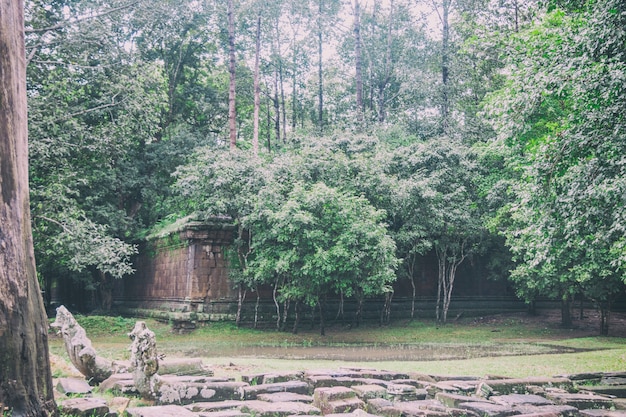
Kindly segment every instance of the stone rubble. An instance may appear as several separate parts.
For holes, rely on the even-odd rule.
[[[609,377],[582,379],[577,375],[548,378],[475,378],[412,374],[401,374],[379,371],[340,368],[332,370],[241,375],[241,382],[220,378],[164,375],[160,376],[169,385],[179,384],[176,389],[180,392],[201,386],[212,392],[197,402],[194,396],[161,396],[153,401],[154,406],[126,408],[128,403],[114,409],[111,405],[105,411],[101,398],[71,398],[62,402],[62,410],[72,410],[75,415],[101,416],[126,415],[134,417],[170,416],[207,417],[284,417],[313,415],[363,417],[419,417],[423,416],[494,417],[626,417],[626,402],[624,398],[592,392],[593,384],[605,384]],[[129,389],[133,380],[132,375],[126,373],[126,379],[114,374],[115,384],[103,382],[99,389],[105,388],[117,395],[138,391]],[[616,386],[626,390],[626,373],[611,376]]]

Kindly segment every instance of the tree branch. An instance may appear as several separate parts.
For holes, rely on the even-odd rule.
[[[75,23],[100,17],[108,15],[124,9],[132,7],[140,2],[138,1],[131,2],[132,3],[102,12],[93,15],[89,15],[74,19],[62,22],[55,25],[43,28],[25,28],[24,31],[25,34],[34,33],[43,33],[58,30],[71,25]]]

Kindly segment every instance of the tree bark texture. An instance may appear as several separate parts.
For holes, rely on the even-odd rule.
[[[30,221],[28,182],[27,110],[26,99],[26,68],[23,21],[24,0],[0,0],[0,324],[0,402],[12,409],[12,416],[41,416],[56,415],[48,350],[48,326],[36,273]]]
[[[323,134],[323,65],[323,31],[322,33],[323,26],[322,22],[323,4],[323,0],[319,0],[318,21],[318,78],[319,76],[318,85],[318,127],[320,135]]]

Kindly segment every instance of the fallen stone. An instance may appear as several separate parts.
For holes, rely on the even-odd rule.
[[[374,398],[382,398],[386,397],[387,393],[387,389],[379,385],[358,385],[352,387],[352,390],[356,392],[356,396],[364,400],[368,400]]]
[[[498,417],[505,417],[515,415],[519,413],[510,407],[492,403],[486,402],[474,402],[468,402],[459,404],[458,406],[460,409],[469,410],[474,412],[481,416]]]
[[[128,373],[122,373],[118,374],[114,374],[99,384],[99,391],[110,391],[114,393],[128,395],[139,394],[134,384],[134,380],[132,374]]]
[[[350,388],[342,387],[332,387],[328,388],[319,388],[315,389],[314,394],[314,403],[322,403],[342,399],[352,398],[356,396],[356,392]]]
[[[621,398],[626,398],[626,385],[599,385],[595,386],[585,386],[584,391],[592,392],[593,393],[603,395],[613,396]]]
[[[126,411],[127,415],[131,417],[197,417],[197,415],[189,410],[181,406],[173,405],[166,405],[164,406],[140,407],[128,408]]]
[[[56,388],[58,392],[68,395],[83,394],[92,393],[92,388],[84,379],[68,378],[60,378],[57,383]]]
[[[368,413],[367,411],[361,409],[357,409],[352,412],[348,414],[328,414],[324,416],[327,417],[349,417],[347,416],[354,417],[378,417],[377,415]]]
[[[244,401],[230,400],[231,401],[208,402],[199,402],[190,404],[183,406],[187,409],[194,412],[212,412],[228,410],[239,410],[244,405]]]
[[[568,394],[556,393],[548,393],[546,398],[550,399],[559,404],[569,405],[580,410],[589,409],[608,409],[614,406],[612,399],[608,397],[589,393]]]
[[[490,402],[483,398],[464,395],[452,393],[444,392],[440,392],[435,395],[435,399],[447,407],[456,408],[462,403],[473,402]]]
[[[130,399],[125,397],[115,397],[108,401],[108,406],[111,411],[117,413],[117,415],[122,416],[124,415],[125,411],[130,403]]]
[[[615,411],[607,410],[593,409],[588,410],[580,410],[580,416],[585,417],[626,417],[626,411]]]
[[[437,382],[434,377],[431,376],[426,374],[418,373],[408,373],[409,379],[420,381],[431,384]]]
[[[528,394],[509,394],[507,395],[495,396],[491,396],[489,400],[497,404],[508,406],[531,405],[539,406],[542,405],[554,405],[554,402],[547,399],[543,397],[538,395]]]
[[[200,412],[196,414],[200,417],[248,417],[251,415],[238,410],[222,410],[224,411],[204,412]]]
[[[449,416],[448,411],[440,403],[430,400],[425,401],[395,402],[392,408],[399,416],[406,417],[429,416],[434,417],[445,416]]]
[[[63,401],[60,405],[61,412],[67,415],[71,415],[77,417],[105,417],[110,411],[105,399],[99,398],[74,398]]]
[[[423,400],[428,396],[428,392],[424,389],[418,389],[411,385],[397,384],[390,384],[387,388],[388,395],[397,401],[408,401]]]
[[[159,360],[159,373],[162,375],[170,374],[175,375],[188,375],[213,376],[214,374],[213,370],[203,364],[202,360],[198,358],[184,358],[180,359],[171,359]]]
[[[307,382],[301,381],[286,381],[288,382],[284,382],[256,385],[248,385],[241,387],[241,398],[245,400],[256,399],[259,394],[275,393],[280,392],[290,392],[300,394],[310,394],[310,386]]]
[[[273,403],[255,400],[250,401],[245,401],[241,409],[242,412],[254,415],[256,417],[284,417],[294,415],[320,415],[320,409],[309,404],[297,402]]]
[[[241,375],[241,380],[250,384],[251,385],[269,384],[274,383],[284,382],[298,380],[302,380],[303,378],[304,372],[296,371],[291,372],[271,373],[265,373],[246,375]]]
[[[297,402],[312,403],[314,398],[310,395],[307,395],[288,392],[281,392],[277,393],[259,394],[256,398],[261,401],[272,402]]]
[[[366,404],[362,400],[357,397],[352,398],[348,398],[329,401],[323,404],[323,408],[321,408],[323,414],[340,414],[353,412],[357,409],[364,409]]]
[[[528,378],[494,380],[489,380],[486,382],[491,389],[500,395],[504,395],[514,393],[524,394],[528,391],[527,387],[531,385],[533,386],[552,387],[569,391],[573,390],[573,382],[567,378],[551,378],[532,377]]]
[[[383,416],[396,417],[401,415],[401,412],[393,408],[393,403],[387,399],[381,398],[372,398],[367,400],[365,410],[370,413]]]
[[[539,415],[565,417],[578,417],[578,409],[571,406],[565,405],[545,405],[541,406],[527,405],[520,405],[513,408],[523,415]]]
[[[397,379],[399,380],[395,380],[389,381],[389,383],[394,384],[398,384],[411,385],[415,387],[420,389],[424,389],[432,385],[433,383],[425,381],[413,379]]]

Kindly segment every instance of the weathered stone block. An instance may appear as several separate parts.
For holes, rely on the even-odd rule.
[[[257,417],[284,417],[294,415],[320,415],[320,409],[309,404],[297,402],[273,403],[255,400],[245,401],[243,406],[242,406],[240,411],[251,414]]]
[[[341,399],[352,398],[356,396],[356,392],[349,388],[343,387],[332,387],[328,388],[319,388],[315,389],[314,394],[314,403],[322,403]]]
[[[159,374],[164,375],[188,375],[192,376],[196,375],[212,377],[214,374],[213,370],[203,364],[202,360],[198,358],[184,358],[180,359],[168,359],[159,361]]]
[[[127,415],[131,417],[199,417],[189,410],[181,406],[173,405],[166,405],[164,406],[140,407],[128,408],[126,411]]]
[[[381,398],[372,398],[367,400],[365,410],[372,414],[380,415],[384,416],[393,417],[398,417],[402,414],[400,411],[393,408],[393,403],[387,399]]]
[[[626,411],[614,411],[594,409],[593,410],[580,410],[580,417],[626,417]]]
[[[258,394],[257,399],[261,401],[274,402],[297,402],[312,403],[314,398],[310,395],[307,395],[288,392],[282,392],[278,393]]]
[[[574,389],[572,381],[566,378],[551,378],[532,377],[528,378],[514,379],[490,380],[485,382],[492,388],[492,390],[500,395],[515,393],[525,394],[528,390],[527,386],[554,387],[570,391]]]
[[[402,417],[410,417],[427,416],[432,417],[449,416],[448,410],[439,403],[431,400],[424,401],[395,402],[393,408],[398,411]]]
[[[290,392],[300,394],[310,394],[310,386],[307,382],[301,381],[288,381],[285,382],[247,386],[243,386],[241,389],[241,398],[245,400],[252,399],[256,399],[259,394],[275,393],[280,392]]]
[[[523,415],[532,415],[564,417],[578,417],[579,415],[578,409],[567,405],[545,405],[541,406],[527,405],[520,405],[513,408]]]
[[[474,412],[483,417],[487,416],[492,417],[505,417],[515,415],[519,413],[517,411],[510,407],[492,403],[486,402],[469,402],[465,403],[462,403],[458,406],[460,409],[469,410]]]
[[[130,395],[137,394],[138,392],[134,384],[134,380],[132,374],[126,373],[122,373],[120,374],[115,374],[108,378],[99,385],[100,391],[111,391],[118,394],[126,394]]]
[[[63,394],[71,395],[78,394],[86,394],[92,392],[92,388],[84,379],[68,378],[60,378],[57,383],[56,387],[57,391]]]
[[[122,416],[124,415],[125,411],[130,403],[130,399],[125,397],[115,397],[110,400],[109,400],[108,404],[110,411],[117,413],[117,415]]]
[[[440,402],[444,405],[448,407],[457,408],[461,403],[474,402],[490,402],[483,398],[464,395],[452,393],[444,392],[440,392],[435,395],[435,399]]]
[[[364,400],[368,400],[374,398],[382,398],[386,397],[387,389],[379,385],[359,385],[351,387],[356,393],[358,397]]]
[[[509,394],[507,395],[495,396],[491,396],[489,400],[497,404],[508,406],[529,405],[534,405],[538,406],[543,405],[553,405],[554,402],[543,397],[538,395],[528,394],[523,395],[521,394]]]
[[[239,410],[243,406],[244,402],[237,400],[226,400],[228,401],[206,402],[198,402],[186,405],[184,407],[189,410],[195,412],[211,412],[227,410]]]
[[[101,398],[75,398],[63,401],[60,406],[61,410],[64,414],[80,417],[105,417],[109,412],[109,408],[107,405],[105,400]]]
[[[579,410],[588,409],[609,409],[614,407],[612,399],[608,397],[587,393],[572,394],[552,393],[548,393],[546,398],[550,399],[559,404],[569,405],[578,408]]]

